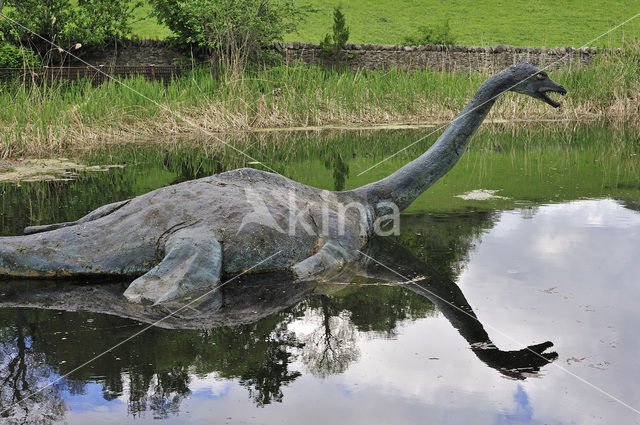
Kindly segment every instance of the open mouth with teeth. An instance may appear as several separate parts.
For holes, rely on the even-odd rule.
[[[539,98],[548,104],[554,107],[554,108],[558,108],[561,104],[548,95],[548,93],[558,93],[563,96],[566,95],[567,91],[563,88],[562,87],[558,89],[550,89],[538,91]]]

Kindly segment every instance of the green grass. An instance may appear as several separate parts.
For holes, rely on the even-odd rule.
[[[165,26],[158,23],[155,17],[150,16],[152,9],[151,5],[145,2],[142,7],[135,9],[133,18],[134,20],[133,27],[133,36],[140,39],[157,39],[162,40],[174,34]]]
[[[485,0],[481,1],[467,0],[351,0],[342,3],[347,22],[351,27],[351,40],[358,43],[375,43],[400,44],[405,35],[414,31],[416,26],[441,23],[448,18],[459,44],[478,45],[508,44],[522,46],[581,46],[621,22],[640,12],[640,0],[634,0],[540,0],[533,2],[526,0]],[[330,29],[332,8],[340,1],[314,1],[310,3],[319,11],[311,15],[299,33],[287,36],[288,40],[317,41]],[[606,37],[596,44],[602,46],[611,42],[618,46],[623,33],[637,37],[640,33],[640,16],[610,37]]]
[[[313,10],[296,33],[286,35],[286,41],[304,41],[319,42],[324,35],[331,30],[333,6],[342,4],[351,33],[350,41],[360,43],[400,44],[405,36],[414,32],[417,26],[438,24],[448,18],[459,44],[474,45],[488,45],[505,44],[537,47],[582,46],[627,19],[640,12],[640,0],[541,0],[534,2],[527,0],[481,0],[349,0],[297,0],[297,4],[310,6]],[[634,39],[640,37],[640,16],[630,23],[592,44],[598,46],[619,46],[623,38]],[[135,24],[134,35],[140,38],[163,38],[169,35],[169,31],[150,18]],[[137,12],[140,17],[151,9],[148,5]]]

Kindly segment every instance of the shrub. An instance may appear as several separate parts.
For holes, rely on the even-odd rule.
[[[7,43],[0,43],[0,68],[20,68],[24,66],[31,67],[35,67],[40,65],[40,57],[33,51],[24,47],[20,47]]]
[[[32,47],[42,55],[58,52],[51,44],[41,38],[49,40],[66,49],[76,49],[82,45],[104,46],[106,43],[123,39],[130,34],[131,28],[130,23],[133,11],[140,6],[140,2],[128,0],[84,0],[80,1],[64,0],[6,0],[3,12],[9,19],[0,20],[0,33],[4,35],[4,40],[15,45],[23,45]],[[21,25],[16,25],[13,21],[17,22]]]
[[[432,25],[420,26],[415,34],[404,38],[404,43],[408,45],[427,45],[431,44],[452,45],[456,44],[456,39],[450,28],[450,26],[448,18],[445,22],[439,25]]]

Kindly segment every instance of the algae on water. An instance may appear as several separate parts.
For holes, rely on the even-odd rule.
[[[26,182],[50,180],[72,180],[76,177],[77,172],[86,171],[104,171],[116,167],[121,168],[125,165],[99,165],[89,166],[78,163],[65,158],[59,158],[55,159],[37,159],[15,160],[4,160],[0,162],[0,182]]]
[[[457,197],[466,200],[474,200],[481,201],[493,199],[510,199],[507,197],[495,195],[499,190],[478,189],[461,195],[454,195]]]

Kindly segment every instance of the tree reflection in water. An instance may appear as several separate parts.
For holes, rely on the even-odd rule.
[[[289,365],[295,356],[288,350],[300,346],[295,335],[287,329],[290,317],[280,322],[267,338],[267,346],[263,360],[252,365],[241,375],[240,384],[248,389],[251,399],[259,406],[263,406],[272,402],[282,402],[283,395],[282,387],[292,382],[302,374],[296,371],[289,371]]]
[[[45,355],[33,347],[31,333],[33,326],[27,314],[17,314],[13,326],[0,328],[0,405],[2,409],[14,405],[46,384],[50,380],[51,372],[45,361]],[[61,384],[48,387],[28,398],[9,410],[2,413],[0,417],[8,423],[24,424],[39,423],[53,423],[63,418],[67,409],[60,395]]]
[[[304,345],[302,351],[302,360],[310,373],[321,378],[344,372],[352,362],[357,360],[360,353],[357,345],[356,328],[350,317],[350,312],[340,309],[338,303],[333,303],[331,298],[326,295],[320,295],[320,309],[310,309],[307,314],[315,324],[313,331],[301,337]]]

